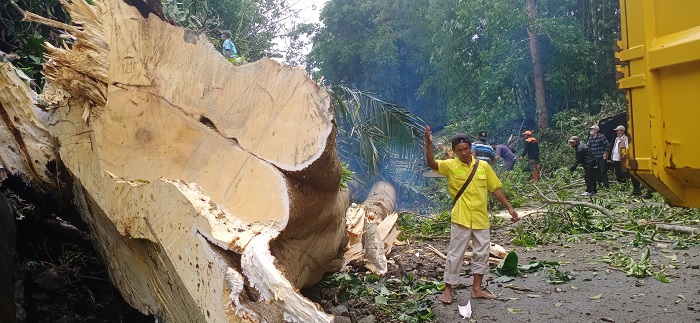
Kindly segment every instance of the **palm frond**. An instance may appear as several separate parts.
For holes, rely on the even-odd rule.
[[[359,156],[365,160],[368,171],[373,175],[377,175],[380,160],[379,156],[387,156],[389,151],[397,153],[399,158],[415,159],[418,152],[417,148],[422,140],[421,136],[424,122],[402,106],[385,102],[366,92],[345,86],[335,86],[331,88],[334,95],[334,108],[339,128],[344,128],[348,135],[348,141],[358,141],[360,149]]]

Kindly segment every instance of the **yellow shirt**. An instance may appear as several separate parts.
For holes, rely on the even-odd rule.
[[[460,197],[452,210],[451,215],[452,222],[473,229],[486,229],[490,227],[488,212],[487,208],[488,204],[488,192],[492,192],[499,188],[503,185],[489,164],[482,161],[479,164],[475,174],[471,182]],[[438,160],[438,168],[437,173],[446,176],[448,183],[448,190],[453,199],[471,173],[474,162],[473,158],[471,165],[464,164],[457,158],[446,160]]]

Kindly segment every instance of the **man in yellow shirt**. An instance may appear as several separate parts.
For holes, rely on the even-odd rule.
[[[474,277],[471,294],[472,298],[494,299],[496,296],[482,289],[483,275],[489,272],[488,258],[490,247],[490,225],[487,208],[489,191],[507,209],[514,221],[518,221],[518,215],[509,202],[501,188],[502,184],[488,162],[479,162],[474,176],[451,210],[451,225],[450,242],[448,247],[445,274],[444,273],[445,288],[441,299],[443,303],[450,304],[452,300],[452,285],[458,283],[460,269],[469,240],[473,240],[472,272]],[[428,166],[440,174],[446,176],[449,194],[454,198],[471,173],[475,163],[475,159],[471,153],[471,140],[467,134],[457,134],[451,138],[455,158],[447,160],[435,160],[433,151],[432,136],[430,126],[425,126],[426,142],[426,158]]]

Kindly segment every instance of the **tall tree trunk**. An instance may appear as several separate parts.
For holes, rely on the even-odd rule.
[[[329,93],[308,77],[303,69],[288,67],[268,59],[237,67],[226,61],[203,34],[172,26],[155,15],[142,12],[158,12],[141,1],[138,9],[120,0],[87,2],[76,0],[63,3],[76,26],[55,25],[72,34],[72,46],[47,47],[47,62],[43,65],[48,84],[39,100],[9,63],[0,65],[0,156],[9,172],[22,175],[49,188],[69,188],[117,287],[131,306],[169,322],[216,322],[261,321],[330,322],[333,318],[297,291],[317,282],[325,272],[339,268],[346,239],[344,215],[349,203],[348,192],[340,189],[340,165],[335,147],[335,129]],[[49,110],[37,109],[37,102],[48,104]]]
[[[537,39],[537,35],[532,31],[532,26],[527,29],[530,45],[530,50],[533,68],[535,91],[538,125],[539,129],[547,129],[549,126],[549,116],[545,96],[544,76],[539,49],[539,43]],[[527,0],[527,6],[526,10],[529,16],[531,26],[534,25],[537,18],[537,10],[535,0]]]

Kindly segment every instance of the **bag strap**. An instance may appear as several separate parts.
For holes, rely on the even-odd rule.
[[[468,186],[472,180],[475,174],[479,164],[479,159],[475,158],[475,163],[469,176],[456,195],[452,203],[453,208],[456,203],[456,202]]]

